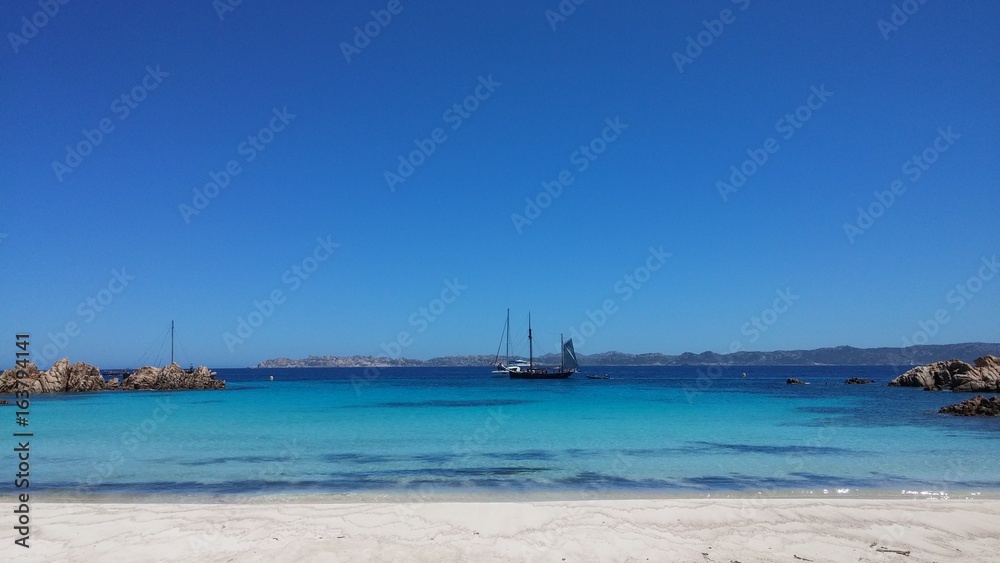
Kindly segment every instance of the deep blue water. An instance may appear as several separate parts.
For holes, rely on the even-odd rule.
[[[687,495],[762,491],[794,494],[928,491],[959,495],[1000,492],[1000,420],[941,416],[936,410],[969,396],[883,386],[899,372],[888,367],[733,367],[723,368],[687,367],[625,367],[585,369],[583,373],[609,373],[612,380],[588,380],[580,374],[563,381],[528,381],[489,378],[489,368],[278,369],[219,370],[228,391],[124,392],[33,397],[32,415],[32,488],[67,495],[88,494],[267,495],[442,493],[648,494]],[[878,385],[844,385],[844,379],[855,376],[878,379]],[[787,377],[799,377],[810,385],[785,385]]]

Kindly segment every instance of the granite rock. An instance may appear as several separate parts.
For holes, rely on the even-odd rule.
[[[973,365],[957,360],[949,360],[916,367],[890,381],[889,386],[900,386],[921,387],[932,390],[950,389],[954,391],[967,392],[1000,391],[1000,358],[991,355],[982,357],[976,359]]]
[[[980,395],[956,404],[943,407],[939,412],[945,414],[951,414],[961,416],[1000,416],[1000,398],[996,397],[988,398]]]

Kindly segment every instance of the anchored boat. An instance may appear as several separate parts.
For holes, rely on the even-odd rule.
[[[506,335],[507,347],[507,355],[505,363],[499,362],[499,347],[495,362],[494,370],[491,375],[495,377],[501,377],[505,375],[511,379],[564,379],[570,377],[579,367],[572,339],[564,342],[560,334],[561,346],[560,366],[556,367],[536,366],[533,360],[533,337],[529,312],[528,326],[529,358],[527,362],[521,361],[510,364],[509,347],[509,309],[507,319],[501,339],[501,344]]]

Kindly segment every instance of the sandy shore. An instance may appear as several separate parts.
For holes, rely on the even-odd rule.
[[[865,562],[1000,561],[1000,500],[712,499],[670,499],[504,503],[471,502],[327,504],[168,504],[36,503],[31,506],[31,549],[13,546],[12,530],[6,524],[0,559],[23,561],[141,561],[164,560],[229,561],[655,561],[741,562],[774,561],[860,561]],[[6,502],[1,510],[10,520],[13,506]],[[909,552],[906,556],[886,550]]]

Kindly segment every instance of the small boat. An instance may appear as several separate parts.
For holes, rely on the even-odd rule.
[[[589,379],[606,380],[613,379],[607,374],[601,374],[603,375],[595,374],[589,374],[585,376],[585,377]]]
[[[508,362],[502,364],[498,364],[495,371],[492,373],[493,377],[509,377],[510,372],[522,372],[527,370],[531,365],[528,361],[522,360],[517,360],[512,363],[508,361]]]

